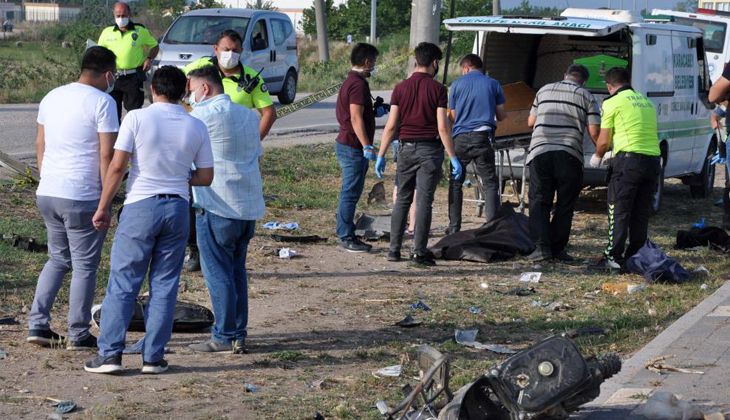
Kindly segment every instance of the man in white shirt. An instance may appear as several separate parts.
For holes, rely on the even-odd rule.
[[[37,160],[41,178],[37,193],[37,204],[47,228],[49,259],[39,276],[30,316],[27,342],[44,346],[64,344],[65,339],[50,329],[50,312],[66,273],[73,269],[70,288],[67,349],[74,350],[96,348],[96,338],[89,332],[97,269],[106,232],[94,230],[92,219],[101,195],[102,183],[112,158],[114,144],[119,128],[114,101],[108,94],[115,82],[115,54],[103,47],[92,47],[86,51],[82,59],[82,70],[78,81],[52,90],[41,102],[37,118],[38,130],[36,141]]]
[[[221,77],[214,67],[208,66],[189,72],[190,105],[194,107],[191,115],[201,120],[206,124],[210,136],[217,175],[210,187],[193,187],[196,216],[197,243],[200,253],[202,271],[211,296],[215,318],[211,339],[189,346],[192,350],[200,352],[225,352],[244,353],[247,333],[248,305],[246,266],[247,247],[254,234],[256,221],[266,214],[258,159],[263,155],[259,130],[259,117],[251,110],[233,102],[224,92]]]
[[[141,286],[149,271],[150,298],[145,322],[146,334],[142,350],[143,362],[142,373],[162,373],[169,367],[164,358],[164,347],[171,337],[180,274],[182,267],[189,230],[188,186],[209,186],[213,179],[213,159],[209,137],[205,124],[189,115],[179,103],[185,92],[187,79],[182,71],[173,66],[165,66],[155,71],[151,84],[153,103],[150,107],[129,112],[123,122],[115,147],[116,151],[105,181],[101,199],[93,219],[96,229],[103,230],[109,228],[111,202],[122,182],[127,164],[131,161],[126,197],[112,247],[110,275],[105,299],[102,304],[98,357],[86,363],[85,370],[94,373],[117,373],[122,371],[121,359],[127,330]],[[197,169],[190,172],[193,163]]]

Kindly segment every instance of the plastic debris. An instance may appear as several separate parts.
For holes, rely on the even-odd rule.
[[[323,390],[329,388],[329,383],[324,380],[316,380],[308,383],[307,382],[307,387],[310,389],[316,389]]]
[[[313,420],[326,420],[324,416],[321,413],[317,412],[316,412],[313,417]]]
[[[8,353],[2,350],[0,350],[0,360],[5,359],[6,359],[8,354],[6,354]]]
[[[701,229],[706,227],[706,222],[705,217],[702,217],[701,221],[693,223],[693,228],[697,228]]]
[[[701,418],[701,413],[688,402],[682,401],[674,394],[667,392],[656,392],[648,398],[646,402],[636,411],[636,414],[641,415],[649,420],[691,420]]]
[[[54,411],[58,414],[66,414],[74,411],[77,407],[76,403],[72,401],[57,401],[59,402],[54,402],[49,405],[56,407],[56,411]]]
[[[389,377],[398,377],[401,375],[402,371],[402,366],[400,365],[392,365],[394,366],[389,366],[381,369],[376,372],[376,375],[384,376]]]
[[[607,292],[614,293],[634,293],[638,291],[646,289],[646,285],[642,284],[640,285],[635,283],[621,282],[619,283],[604,283],[602,286],[602,290]]]
[[[53,414],[49,414],[46,418],[48,420],[63,420],[63,418],[60,414],[56,413],[51,413]]]
[[[282,242],[305,243],[311,243],[326,242],[328,238],[324,238],[317,235],[298,236],[294,236],[275,234],[271,233],[271,238],[277,241]]]
[[[702,415],[702,419],[705,420],[725,420],[725,415],[720,412],[717,412],[713,413],[705,414],[707,413],[701,413]]]
[[[542,273],[540,272],[525,272],[520,275],[520,279],[519,280],[520,282],[531,283],[539,283],[540,279],[541,279]]]
[[[700,266],[693,270],[693,273],[709,274],[709,270],[705,267],[704,266]]]
[[[476,341],[476,337],[478,333],[478,330],[462,330],[456,329],[454,337],[457,343],[463,345],[479,349],[482,349],[502,354],[513,354],[518,352],[502,346],[482,344],[482,343]]]
[[[650,359],[645,365],[645,368],[653,372],[658,373],[674,372],[690,374],[704,374],[704,372],[697,370],[682,368],[674,366],[665,362],[666,360],[673,359],[676,355],[664,355],[666,356],[661,356]]]
[[[412,328],[418,326],[422,324],[422,321],[415,320],[411,315],[407,315],[404,319],[394,324],[396,326],[404,328]]]
[[[268,222],[262,225],[263,229],[277,230],[285,230],[289,231],[293,230],[297,230],[301,227],[295,222],[286,223],[274,222]]]
[[[628,285],[627,288],[627,292],[630,294],[632,294],[646,289],[648,285],[644,284],[640,284],[638,285]]]
[[[4,318],[0,318],[0,325],[17,325],[20,323],[14,318],[16,317],[6,317]]]
[[[385,182],[381,181],[375,184],[374,184],[371,190],[368,194],[367,203],[369,205],[374,202],[377,204],[386,204],[386,197],[384,183]]]
[[[257,392],[259,388],[250,383],[246,383],[245,386],[245,392]]]
[[[481,288],[484,289],[488,289],[489,287],[489,286],[486,282],[482,282],[480,285]]]
[[[470,313],[475,314],[480,314],[482,313],[482,309],[480,308],[474,307],[470,307],[469,310]]]
[[[533,286],[527,287],[520,286],[508,291],[493,290],[497,293],[506,295],[523,296],[528,296],[537,293],[536,289]]]
[[[289,248],[282,248],[278,250],[278,252],[279,258],[284,259],[290,259],[298,255],[297,254],[294,250],[293,250]]]
[[[596,290],[592,292],[588,292],[584,294],[584,298],[591,299],[597,299],[599,294],[600,294],[601,290]]]
[[[429,311],[432,309],[426,305],[422,300],[419,300],[417,303],[411,304],[410,309],[421,309],[425,311]]]
[[[701,290],[708,290],[709,288],[710,287],[706,284],[703,284],[700,286]]]

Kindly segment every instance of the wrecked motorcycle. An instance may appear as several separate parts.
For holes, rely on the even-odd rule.
[[[404,389],[405,399],[392,410],[382,399],[375,404],[386,420],[523,420],[542,419],[565,420],[582,405],[588,403],[599,396],[601,384],[621,370],[621,360],[615,353],[585,358],[571,339],[595,332],[594,330],[569,332],[550,337],[514,355],[453,394],[449,388],[450,358],[427,345],[422,345],[419,349],[418,361],[421,371],[421,381],[414,389],[407,385]],[[422,401],[419,405],[415,402],[419,396]]]

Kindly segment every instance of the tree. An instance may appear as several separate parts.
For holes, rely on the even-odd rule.
[[[216,0],[199,0],[190,6],[190,10],[208,9],[215,8],[224,8],[224,5],[220,3],[216,2]]]
[[[280,9],[278,7],[274,6],[273,1],[269,0],[254,0],[246,3],[246,9],[264,10],[277,11]]]
[[[684,12],[694,12],[697,10],[698,6],[698,0],[684,0],[686,1],[681,1],[677,3],[676,8],[677,11]]]
[[[325,12],[329,37],[333,39],[346,39],[347,35],[351,34],[357,39],[369,35],[370,27],[370,20],[371,0],[350,0],[336,7],[333,0],[325,0]],[[410,26],[411,0],[377,0],[377,37],[382,37],[405,30]],[[308,35],[316,36],[316,23],[314,6],[303,11],[303,30]]]

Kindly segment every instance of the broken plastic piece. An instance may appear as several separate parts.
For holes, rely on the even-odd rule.
[[[298,223],[294,222],[286,223],[283,224],[278,222],[268,222],[264,224],[261,226],[265,229],[276,230],[297,230],[300,228],[299,227]]]
[[[16,325],[20,323],[14,318],[16,317],[7,317],[3,318],[0,318],[0,325]]]
[[[257,392],[259,388],[250,383],[246,383],[245,386],[245,392]]]
[[[650,396],[647,400],[635,413],[643,416],[649,420],[690,420],[700,418],[700,412],[688,402],[682,401],[672,393],[666,392],[657,392]]]
[[[701,290],[708,290],[709,288],[710,287],[706,284],[703,284],[700,286]]]
[[[289,248],[281,248],[278,253],[280,259],[290,259],[296,256],[297,254],[295,251]]]
[[[58,414],[66,414],[74,411],[77,407],[76,403],[72,401],[60,401],[58,402],[54,402],[49,405],[56,407],[56,411],[54,411]]]
[[[647,288],[646,284],[640,284],[638,285],[628,285],[627,288],[627,292],[630,294],[632,294],[646,289]]]
[[[482,313],[482,309],[480,308],[474,307],[470,307],[469,310],[470,313],[475,314],[480,314]]]
[[[311,382],[307,383],[308,388],[311,389],[319,389],[323,390],[328,388],[329,384],[324,380],[316,380]]]
[[[404,328],[412,328],[418,326],[422,324],[422,321],[418,321],[414,319],[411,315],[407,315],[404,319],[394,324],[396,326]]]
[[[381,181],[375,184],[374,184],[371,190],[368,194],[367,203],[368,205],[374,202],[377,204],[386,204],[386,199],[384,183],[385,182]]]
[[[2,350],[0,350],[0,360],[7,358],[8,353]]]
[[[422,300],[419,300],[417,303],[411,304],[410,309],[421,309],[425,311],[429,311],[432,309],[426,305]]]
[[[535,288],[531,286],[527,287],[520,286],[513,289],[506,291],[495,290],[496,293],[507,295],[522,296],[528,296],[537,292]]]
[[[493,345],[486,345],[476,341],[476,337],[478,333],[478,330],[462,330],[456,329],[454,337],[457,343],[463,345],[479,349],[487,350],[502,354],[513,354],[518,352],[501,346]]]
[[[402,371],[402,366],[400,365],[392,365],[394,366],[389,366],[381,369],[376,372],[377,375],[391,377],[398,377],[401,375]]]
[[[698,273],[709,274],[709,270],[705,267],[704,266],[700,266],[693,270],[694,273]]]
[[[489,287],[488,283],[484,282],[483,281],[480,285],[480,287],[484,289],[488,289]]]
[[[541,279],[542,273],[540,272],[525,272],[521,274],[520,278],[520,282],[531,283],[539,283],[540,279]]]

